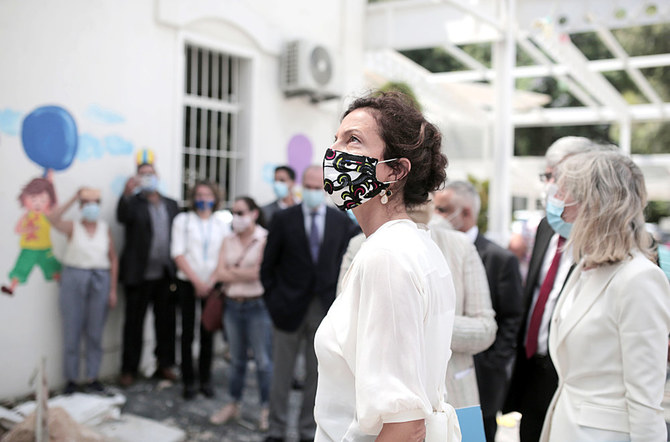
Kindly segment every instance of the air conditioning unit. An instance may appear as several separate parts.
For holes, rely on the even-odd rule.
[[[281,56],[280,77],[281,89],[287,97],[306,95],[310,97],[313,102],[317,102],[340,97],[339,88],[339,79],[337,69],[337,61],[334,51],[322,45],[304,40],[295,40],[287,43]]]

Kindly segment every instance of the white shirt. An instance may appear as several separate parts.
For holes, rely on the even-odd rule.
[[[315,349],[318,360],[318,382],[314,415],[317,425],[315,441],[373,441],[384,423],[403,422],[427,418],[439,402],[439,391],[443,392],[454,319],[455,293],[451,273],[442,254],[426,230],[421,230],[410,219],[386,222],[362,244],[343,280],[343,288],[316,332]]]
[[[95,232],[91,236],[81,221],[73,221],[73,231],[62,260],[65,265],[81,269],[110,269],[109,250],[110,238],[108,224],[102,220],[97,220]]]
[[[548,345],[549,327],[553,311],[570,269],[573,263],[572,247],[563,250],[552,289],[547,300],[538,332],[538,338],[537,355],[545,355],[548,353]],[[554,234],[551,238],[545,254],[537,285],[534,289],[532,303],[528,315],[524,337],[527,336],[528,328],[533,311],[538,298],[541,285],[545,278],[550,267],[557,249],[559,234]]]
[[[171,256],[174,260],[177,256],[183,255],[190,266],[202,281],[206,282],[216,268],[220,249],[223,238],[231,231],[229,224],[214,213],[207,219],[202,219],[193,211],[177,214],[173,222],[171,244]],[[187,281],[188,277],[183,271],[178,270],[177,275],[179,279]]]

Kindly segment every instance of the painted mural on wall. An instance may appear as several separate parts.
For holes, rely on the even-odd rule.
[[[285,164],[291,167],[296,173],[296,183],[301,184],[302,173],[308,166],[312,164],[313,146],[309,138],[303,134],[294,134],[289,140],[286,147],[287,163],[278,164],[274,163],[266,163],[263,168],[263,180],[271,185],[274,181],[274,171],[276,167]]]
[[[18,200],[23,212],[14,229],[14,233],[18,235],[20,250],[13,267],[8,274],[8,282],[0,287],[4,294],[13,294],[19,285],[24,284],[35,267],[39,267],[46,281],[54,281],[59,279],[61,266],[52,251],[51,234],[51,226],[48,220],[48,215],[57,203],[56,193],[53,184],[53,171],[63,171],[70,167],[74,160],[83,161],[100,158],[104,155],[131,155],[134,150],[133,144],[118,135],[113,134],[100,138],[87,133],[80,134],[74,118],[64,107],[53,105],[38,107],[21,119],[22,113],[11,109],[0,110],[0,133],[11,136],[19,135],[24,152],[31,161],[43,169],[43,175],[33,178],[19,190]],[[96,105],[90,105],[84,117],[96,123],[109,124],[117,124],[126,121],[121,115]]]

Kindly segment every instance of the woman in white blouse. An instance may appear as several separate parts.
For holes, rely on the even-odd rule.
[[[569,156],[559,167],[556,193],[548,198],[548,205],[570,231],[567,246],[572,244],[576,265],[563,290],[553,313],[549,341],[549,351],[559,377],[558,387],[547,412],[541,441],[667,441],[662,403],[666,373],[667,339],[670,332],[670,285],[662,270],[652,261],[655,257],[650,236],[646,231],[643,210],[646,204],[646,189],[641,171],[629,157],[609,150]]]
[[[342,289],[316,333],[315,346],[319,364],[319,374],[315,408],[317,427],[316,441],[422,441],[426,434],[426,426],[433,418],[433,411],[444,407],[444,387],[454,316],[455,297],[451,274],[442,254],[426,230],[422,230],[408,216],[407,207],[425,203],[430,191],[437,189],[445,180],[446,157],[441,153],[441,136],[439,130],[425,119],[407,98],[401,94],[388,93],[356,99],[345,113],[333,144],[324,157],[324,188],[340,209],[352,209],[366,237],[343,280]]]
[[[190,199],[191,210],[180,214],[175,217],[172,227],[171,255],[177,266],[177,289],[182,319],[181,348],[181,369],[183,384],[183,397],[188,400],[196,396],[192,343],[193,345],[197,299],[202,306],[215,281],[214,272],[217,265],[219,250],[224,237],[231,231],[228,223],[215,214],[219,204],[219,192],[216,185],[207,181],[198,181],[191,192]],[[200,343],[199,347],[198,370],[200,391],[207,397],[214,397],[214,392],[211,383],[211,374],[213,339],[213,334],[209,332],[201,325],[199,329]]]

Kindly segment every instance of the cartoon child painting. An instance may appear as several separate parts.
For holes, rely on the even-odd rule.
[[[22,190],[18,198],[25,212],[16,224],[15,233],[19,234],[21,251],[17,259],[14,268],[9,272],[10,284],[1,286],[1,292],[12,295],[18,284],[24,284],[35,265],[40,267],[46,280],[59,280],[61,265],[53,254],[50,234],[51,226],[46,216],[56,204],[57,200],[50,173],[48,173],[46,178],[36,178],[30,181]]]

